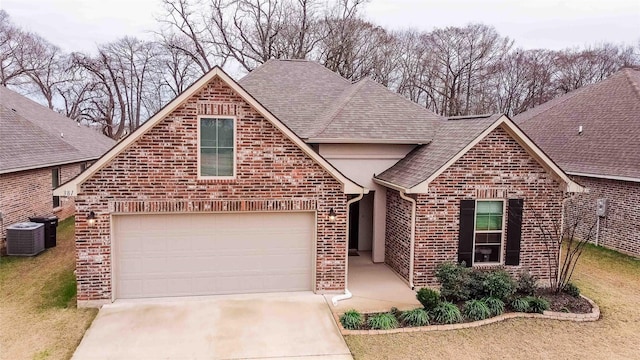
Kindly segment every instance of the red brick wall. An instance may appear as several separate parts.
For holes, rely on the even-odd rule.
[[[261,207],[282,202],[283,206],[274,206],[271,210],[296,210],[287,208],[300,201],[310,201],[318,212],[317,235],[316,290],[322,292],[344,290],[346,251],[346,196],[342,192],[342,185],[304,153],[299,148],[219,80],[215,79],[206,87],[174,111],[84,184],[76,201],[80,220],[76,224],[76,253],[78,288],[78,301],[86,303],[108,301],[112,298],[110,214],[123,207],[123,203],[135,200],[137,205],[125,206],[127,212],[168,211],[177,209],[181,212],[198,211],[211,211],[211,206],[224,210],[225,206],[219,200],[232,200],[236,211],[249,211],[256,206]],[[198,153],[197,116],[203,114],[237,115],[237,178],[233,180],[197,180],[197,159]],[[89,211],[94,211],[98,218],[96,225],[90,228],[84,220]],[[332,207],[337,214],[336,222],[329,222],[327,215]]]
[[[600,227],[598,239],[599,244],[632,256],[640,257],[640,183],[625,181],[580,177],[574,177],[575,181],[588,188],[590,192],[575,195],[572,199],[567,201],[567,209],[569,216],[568,223],[579,223],[578,232],[580,236],[587,236],[592,225],[596,223],[596,201],[600,198],[608,199],[608,209],[606,217],[600,218]],[[595,242],[595,227],[592,233]]]
[[[457,261],[459,214],[460,199],[501,199],[520,198],[524,199],[520,266],[505,266],[508,271],[516,273],[525,267],[544,281],[548,281],[547,250],[546,242],[539,237],[535,221],[535,215],[541,216],[548,225],[552,219],[561,220],[563,192],[557,182],[502,128],[497,128],[469,151],[430,184],[429,194],[419,194],[417,198],[417,212],[414,275],[415,286],[436,285],[435,268],[439,263],[447,261]]]
[[[74,214],[75,210],[73,199],[61,198],[60,207],[54,210],[52,200],[52,168],[50,167],[0,175],[0,211],[3,215],[3,219],[0,223],[0,251],[3,255],[6,251],[6,227],[14,223],[27,221],[30,216],[50,215],[54,214],[62,220]],[[69,164],[60,166],[62,183],[77,175],[80,171],[80,164]]]
[[[412,206],[411,202],[401,198],[398,191],[387,189],[387,203],[385,238],[385,262],[401,276],[409,282],[411,224],[411,216]]]

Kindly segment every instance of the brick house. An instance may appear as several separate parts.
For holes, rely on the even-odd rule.
[[[577,182],[588,188],[589,192],[575,196],[570,203],[569,216],[580,223],[579,234],[584,237],[591,229],[593,241],[598,244],[640,258],[640,140],[640,70],[624,69],[598,83],[583,87],[516,116],[515,120],[524,131]],[[598,212],[598,201],[605,207]]]
[[[0,252],[5,253],[6,247],[6,227],[14,223],[27,221],[30,216],[55,215],[62,220],[75,213],[73,198],[53,196],[52,192],[54,188],[76,176],[115,144],[113,140],[75,122],[1,85],[0,88]]]
[[[59,187],[54,193],[77,196],[76,248],[79,306],[97,306],[121,298],[129,298],[310,290],[320,293],[344,293],[348,287],[348,252],[370,253],[374,262],[387,262],[411,287],[434,284],[433,269],[440,262],[463,260],[470,266],[503,266],[514,272],[525,267],[544,278],[542,246],[533,233],[530,216],[539,212],[549,219],[561,217],[561,204],[564,193],[584,190],[569,178],[504,115],[446,119],[438,116],[366,78],[354,84],[313,62],[271,60],[237,82],[215,67],[75,179]]]

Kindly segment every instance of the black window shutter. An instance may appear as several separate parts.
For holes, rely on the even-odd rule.
[[[519,265],[520,261],[521,236],[523,204],[523,199],[509,199],[507,211],[508,211],[508,217],[506,247],[505,265]]]
[[[467,267],[472,266],[473,246],[474,227],[475,207],[475,200],[461,200],[460,205],[459,239],[458,254],[458,261],[459,263],[464,261]]]

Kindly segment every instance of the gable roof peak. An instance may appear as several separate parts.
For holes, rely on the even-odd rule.
[[[503,114],[494,114],[489,116],[470,117],[464,121],[444,121],[437,130],[436,136],[433,142],[416,148],[405,157],[390,168],[374,177],[374,181],[386,186],[408,193],[428,193],[430,183],[495,129],[501,127],[513,138],[548,171],[556,176],[568,192],[583,192],[583,188],[569,178],[544,152],[533,143],[509,117]]]
[[[81,184],[89,179],[102,168],[109,165],[112,160],[168,116],[181,105],[190,99],[214,80],[218,79],[232,90],[267,121],[271,123],[299,148],[338,181],[343,184],[343,193],[348,194],[358,194],[365,193],[369,191],[348,178],[317,153],[288,127],[258,101],[246,90],[229,76],[221,67],[215,66],[146,121],[137,129],[112,148],[93,164],[84,172],[54,190],[54,196],[74,196],[78,194]]]

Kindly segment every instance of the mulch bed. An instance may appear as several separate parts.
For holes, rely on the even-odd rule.
[[[578,313],[580,314],[591,313],[592,307],[588,301],[582,297],[574,297],[565,293],[556,293],[546,290],[548,291],[540,291],[538,295],[549,301],[550,305],[550,310],[557,312]]]
[[[592,306],[585,298],[579,297],[574,297],[565,293],[555,294],[557,293],[547,290],[540,290],[535,295],[540,296],[549,301],[550,305],[550,311],[558,312],[584,314],[592,312]],[[364,323],[358,330],[371,330],[368,324],[369,318],[380,313],[364,313]],[[398,320],[400,324],[398,328],[412,327],[411,325]],[[431,318],[430,325],[442,325]],[[472,322],[473,321],[464,317],[462,323]],[[504,313],[513,312],[507,305]],[[464,302],[455,304],[462,310]],[[399,313],[396,313],[396,318],[399,318]]]

